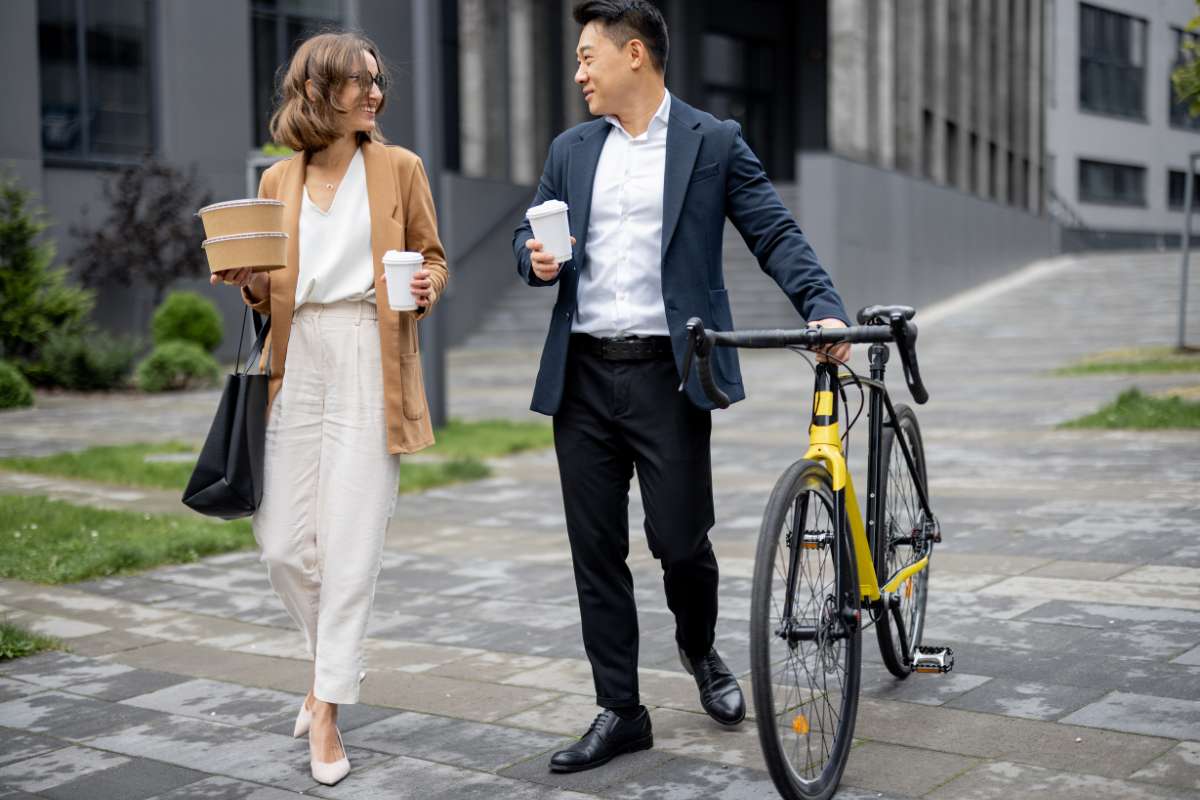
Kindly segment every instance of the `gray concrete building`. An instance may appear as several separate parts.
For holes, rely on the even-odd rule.
[[[1055,213],[1064,220],[1063,243],[1065,248],[1177,246],[1182,226],[1188,153],[1200,150],[1200,121],[1191,118],[1183,104],[1176,102],[1169,73],[1190,58],[1183,44],[1197,37],[1184,29],[1198,12],[1193,0],[1046,0],[1045,31],[1048,68],[1046,86],[1046,155],[1048,166],[1048,191]]]
[[[0,162],[36,194],[56,224],[53,232],[65,260],[72,259],[71,225],[102,216],[101,189],[117,167],[151,154],[183,168],[195,168],[217,200],[251,192],[278,69],[301,37],[328,26],[360,27],[378,42],[397,79],[381,127],[392,141],[417,149],[432,170],[453,277],[442,322],[447,342],[463,342],[517,285],[508,243],[528,201],[553,135],[588,116],[573,77],[577,34],[569,0],[8,0],[0,6],[0,63],[8,74],[31,77],[1,84]],[[679,98],[724,118],[735,118],[852,305],[871,300],[926,302],[1051,252],[1051,221],[1044,211],[1043,0],[660,0],[672,33],[667,85]],[[150,310],[147,291],[102,290],[98,317],[110,327],[144,330]],[[232,320],[241,310],[235,299],[196,280],[189,287],[212,294]],[[749,289],[739,325],[764,321]]]

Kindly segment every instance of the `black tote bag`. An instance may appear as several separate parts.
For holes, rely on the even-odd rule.
[[[228,376],[214,420],[181,501],[190,508],[204,515],[229,520],[250,516],[260,504],[263,490],[263,475],[269,371],[251,375],[251,369],[261,353],[270,328],[270,317],[264,321],[256,312],[252,315],[257,338],[243,369]],[[245,314],[241,331],[244,340]],[[240,363],[241,347],[239,343],[238,362]]]

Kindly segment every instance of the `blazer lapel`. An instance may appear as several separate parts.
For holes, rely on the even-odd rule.
[[[304,179],[309,156],[308,152],[301,152],[291,163],[280,183],[278,198],[284,202],[284,230],[288,235],[286,265],[285,269],[275,271],[271,276],[271,298],[272,314],[283,310],[282,318],[290,319],[294,306],[299,264],[299,224],[304,188]]]
[[[663,222],[661,242],[661,255],[664,259],[677,224],[693,169],[703,137],[696,129],[700,121],[690,121],[687,114],[688,108],[673,95],[667,136],[663,199]]]
[[[572,145],[569,155],[567,183],[567,195],[570,199],[568,212],[569,228],[577,240],[574,250],[577,267],[582,269],[585,262],[587,233],[594,180],[599,158],[609,131],[609,123],[604,122],[583,134],[581,140]]]
[[[387,250],[402,247],[401,243],[391,241],[389,237],[390,231],[386,221],[393,219],[398,203],[395,181],[384,146],[373,142],[367,141],[361,147],[363,156],[370,213],[372,258],[375,278],[377,281],[383,273],[382,257]]]

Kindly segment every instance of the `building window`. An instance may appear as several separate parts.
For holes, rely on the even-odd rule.
[[[701,77],[703,81],[705,109],[720,119],[734,119],[742,126],[745,139],[753,147],[757,148],[769,175],[782,169],[769,146],[776,115],[772,91],[780,78],[775,63],[775,52],[769,43],[726,33],[703,33],[701,41],[702,51]]]
[[[1182,102],[1177,100],[1174,88],[1168,77],[1168,103],[1170,111],[1170,124],[1174,127],[1200,131],[1200,117],[1194,117],[1190,114],[1187,102]],[[1175,46],[1175,58],[1172,70],[1190,63],[1195,60],[1197,54],[1194,49],[1200,41],[1200,37],[1196,34],[1173,27]]]
[[[1146,55],[1146,20],[1087,5],[1080,4],[1080,105],[1083,110],[1139,119],[1145,119],[1144,86]]]
[[[999,195],[997,179],[998,151],[996,143],[989,141],[987,166],[988,196],[995,200],[1000,200]]]
[[[969,137],[968,178],[968,190],[972,193],[979,193],[978,171],[979,149],[979,138],[977,133],[972,132]]]
[[[1183,210],[1186,191],[1186,171],[1168,170],[1168,208],[1174,210]],[[1193,177],[1192,193],[1193,195],[1192,206],[1194,210],[1200,209],[1200,174]]]
[[[934,123],[933,114],[927,109],[922,112],[922,176],[928,179],[932,179],[934,174],[935,145],[934,140]]]
[[[945,122],[944,160],[944,172],[946,185],[957,187],[959,182],[958,163],[959,151],[957,125],[952,122]]]
[[[1078,163],[1078,192],[1080,202],[1133,206],[1145,206],[1145,168],[1138,166],[1103,162],[1080,159]]]
[[[1006,154],[1005,168],[1006,184],[1006,190],[1007,194],[1006,201],[1008,205],[1015,205],[1018,194],[1018,180],[1015,167],[1015,160],[1014,153],[1009,149]]]
[[[102,3],[83,0],[40,0],[38,7],[39,76],[41,93],[42,146],[46,156],[86,160],[119,160],[139,157],[153,149],[150,70],[149,6],[146,0],[111,0]]]
[[[337,28],[340,22],[339,0],[251,0],[252,56],[254,82],[254,96],[253,141],[256,146],[269,141],[268,125],[276,101],[276,74],[284,70],[299,44],[309,37],[326,29]]]

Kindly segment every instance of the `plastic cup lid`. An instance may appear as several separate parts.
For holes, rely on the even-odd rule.
[[[399,265],[424,262],[424,255],[418,252],[406,251],[388,250],[382,258],[384,263],[401,264]]]
[[[529,218],[538,218],[568,211],[567,203],[557,200],[548,200],[534,207],[528,209],[526,215]]]

